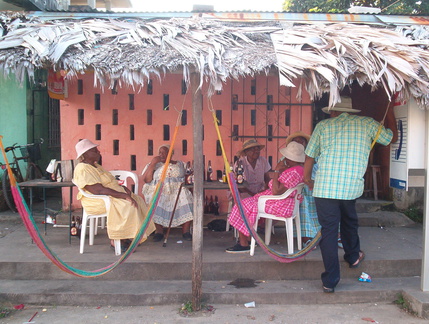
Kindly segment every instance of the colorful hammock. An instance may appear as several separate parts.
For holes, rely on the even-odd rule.
[[[2,151],[3,157],[6,164],[11,186],[11,191],[18,211],[28,232],[35,243],[44,254],[58,267],[62,270],[70,274],[80,277],[95,277],[103,275],[111,271],[126,260],[132,253],[140,241],[152,218],[160,197],[167,170],[167,168],[164,168],[160,181],[157,185],[148,210],[145,220],[142,225],[127,251],[115,262],[103,268],[95,270],[83,270],[72,267],[66,263],[53,252],[45,242],[41,233],[27,204],[17,183],[8,161],[2,141],[3,137],[0,134],[0,147]],[[180,111],[176,126],[165,164],[168,164],[170,161],[182,114]]]
[[[253,237],[259,246],[271,257],[280,262],[284,263],[288,263],[299,260],[312,251],[319,241],[321,237],[321,232],[319,231],[309,244],[299,251],[295,253],[291,254],[286,254],[280,253],[274,250],[265,244],[264,240],[262,240],[254,229],[250,224],[247,216],[242,204],[238,188],[236,183],[234,174],[233,172],[229,172],[227,177],[229,186],[234,199],[236,205],[240,212],[240,214],[249,232]],[[230,170],[230,166],[226,155],[222,139],[219,128],[218,120],[215,111],[212,107],[211,110],[215,127],[217,133],[221,148],[225,166],[225,170]]]

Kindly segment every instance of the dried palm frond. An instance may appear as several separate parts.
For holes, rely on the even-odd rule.
[[[392,30],[387,27],[360,25],[350,23],[330,24],[281,24],[275,21],[262,22],[226,22],[213,19],[193,18],[178,18],[151,20],[135,18],[115,18],[61,19],[45,20],[32,15],[0,13],[0,19],[5,35],[0,38],[0,69],[5,76],[13,72],[22,83],[26,75],[32,76],[37,68],[63,69],[68,71],[67,78],[71,79],[88,70],[94,70],[94,83],[106,87],[113,87],[115,81],[138,90],[154,75],[159,78],[170,71],[181,71],[186,82],[190,80],[190,72],[200,73],[200,87],[206,82],[209,96],[222,88],[222,84],[228,79],[268,72],[273,67],[278,67],[281,85],[294,86],[296,78],[303,78],[298,93],[300,97],[303,84],[313,100],[326,92],[330,92],[330,105],[334,105],[339,99],[340,90],[355,81],[361,84],[368,84],[373,88],[383,87],[388,96],[400,91],[403,97],[413,96],[421,106],[426,106],[429,101],[429,34],[428,29],[420,26],[403,27]]]

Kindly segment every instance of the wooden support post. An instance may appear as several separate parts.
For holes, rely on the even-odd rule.
[[[198,89],[200,78],[198,73],[193,72],[190,77],[191,83],[190,90],[192,97],[193,134],[194,177],[193,204],[194,209],[193,230],[192,253],[192,306],[194,311],[198,311],[201,307],[202,291],[202,258],[203,236],[203,176],[204,169],[203,160],[203,136],[202,138],[203,124],[202,115],[203,103],[202,90]]]

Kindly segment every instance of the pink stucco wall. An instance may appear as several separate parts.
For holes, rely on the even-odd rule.
[[[176,139],[174,159],[186,162],[193,160],[192,93],[182,94],[182,76],[178,74],[168,74],[160,80],[153,78],[153,94],[147,94],[147,86],[138,91],[128,88],[118,87],[116,95],[111,90],[93,86],[95,78],[91,72],[80,76],[81,94],[78,94],[78,81],[68,82],[68,98],[61,101],[61,126],[62,160],[75,158],[75,144],[84,137],[100,144],[103,166],[109,170],[118,169],[131,170],[131,154],[136,156],[136,167],[133,171],[140,175],[144,167],[153,158],[148,153],[148,140],[153,140],[153,153],[156,154],[160,145],[171,141],[178,116],[178,110],[187,109],[187,125],[181,125]],[[254,137],[267,148],[260,153],[275,162],[279,157],[278,149],[283,146],[285,137],[299,129],[310,134],[312,130],[312,110],[310,98],[305,91],[301,100],[296,99],[297,88],[279,87],[278,75],[258,75],[253,78],[248,78],[225,82],[222,92],[213,96],[210,101],[205,95],[203,101],[204,151],[205,161],[211,160],[214,171],[223,169],[223,158],[216,155],[216,145],[217,137],[211,113],[208,108],[211,107],[222,112],[222,124],[220,128],[228,158],[233,161],[235,153],[241,148],[244,141]],[[226,193],[208,192],[207,195],[219,195],[221,213],[226,212]],[[240,138],[234,141],[231,136],[233,125],[238,125]],[[170,140],[163,140],[164,125],[170,125]],[[113,155],[113,140],[119,140],[119,155]],[[163,110],[163,100],[165,94],[169,95],[169,110]],[[114,108],[118,110],[118,125],[112,125],[113,113]],[[232,95],[237,95],[238,101],[237,110],[232,110]],[[95,110],[95,94],[100,94],[100,110]],[[101,125],[101,140],[96,140],[96,125]],[[130,110],[129,103],[130,94],[134,94],[134,110]],[[267,110],[267,96],[272,96],[272,110]],[[134,125],[135,133],[134,141],[130,139],[130,125]],[[152,110],[152,125],[148,125],[147,110]],[[186,155],[182,150],[182,140],[188,140]],[[269,140],[267,136],[268,127],[272,128],[273,139]],[[63,194],[64,208],[68,206],[67,194]],[[286,110],[290,110],[289,125],[286,125]],[[251,110],[254,110],[255,124],[251,124]],[[74,201],[73,206],[77,208],[80,204]],[[82,118],[79,126],[79,110]]]

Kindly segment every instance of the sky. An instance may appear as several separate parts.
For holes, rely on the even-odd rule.
[[[167,0],[131,0],[134,11],[192,11],[194,4],[209,5],[213,5],[215,11],[232,11],[241,10],[264,11],[282,11],[282,5],[285,0],[267,0],[263,1],[247,0],[173,0],[175,1]]]

